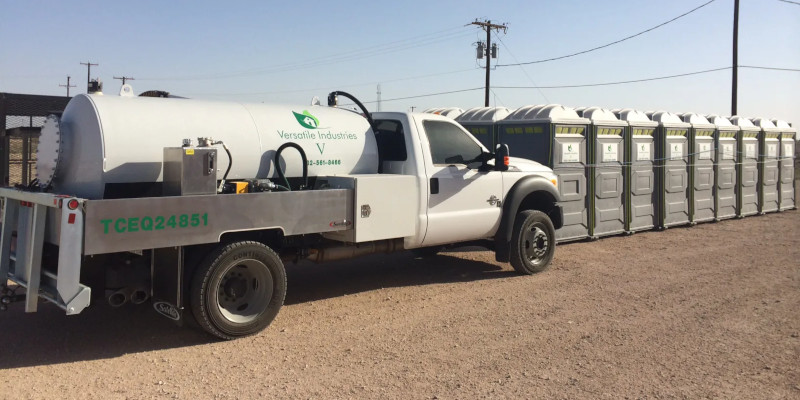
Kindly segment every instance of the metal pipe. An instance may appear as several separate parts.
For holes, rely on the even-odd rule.
[[[318,263],[348,259],[376,253],[389,253],[405,249],[403,243],[403,239],[390,239],[385,240],[345,245],[338,245],[314,249],[311,249],[307,258],[312,261]]]
[[[113,307],[120,307],[127,303],[132,293],[132,289],[128,287],[124,287],[115,291],[111,290],[106,290],[108,304]]]
[[[138,305],[144,303],[150,298],[148,290],[144,287],[138,287],[133,290],[130,296],[130,300],[132,304]]]

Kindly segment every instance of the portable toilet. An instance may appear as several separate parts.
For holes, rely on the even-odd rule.
[[[491,151],[495,150],[496,142],[496,126],[497,121],[504,119],[510,112],[506,107],[475,107],[467,110],[454,119],[466,129],[482,143],[485,147]]]
[[[688,139],[690,124],[683,122],[677,115],[664,111],[653,112],[651,119],[658,124],[655,140],[656,146],[656,185],[658,196],[658,211],[659,227],[664,228],[690,223],[689,215],[688,148]]]
[[[422,112],[427,113],[439,115],[455,119],[464,112],[462,109],[457,107],[446,107],[442,108],[429,108]]]
[[[711,114],[706,120],[715,125],[714,146],[717,150],[714,157],[715,171],[715,189],[716,213],[715,218],[719,220],[731,218],[737,216],[737,194],[741,189],[738,185],[737,147],[738,149],[736,137],[740,128],[733,125],[725,118]]]
[[[758,136],[760,129],[754,126],[751,121],[745,118],[737,116],[734,116],[729,119],[731,123],[739,128],[737,139],[738,154],[737,163],[739,168],[737,176],[739,180],[736,186],[740,189],[737,195],[737,202],[738,216],[741,217],[757,214],[759,205],[757,188],[759,179],[758,166],[758,157],[759,149]]]
[[[537,113],[534,106],[521,107],[499,122],[497,142],[509,144],[511,155],[530,159],[552,168],[558,179],[558,185],[563,213],[563,226],[556,231],[556,239],[560,242],[587,238],[589,233],[587,213],[587,182],[585,169],[587,164],[586,137],[589,121],[578,116],[572,109],[558,105],[539,106]]]
[[[624,160],[626,167],[624,183],[626,218],[626,231],[633,232],[654,229],[659,221],[656,217],[657,195],[655,188],[655,171],[654,164],[655,156],[654,137],[658,123],[652,121],[642,112],[631,109],[624,109],[619,111],[619,118],[629,125],[624,139],[625,147],[625,156]]]
[[[779,151],[781,130],[776,127],[770,120],[763,118],[755,118],[750,121],[760,130],[758,135],[760,152],[759,153],[759,183],[758,187],[759,209],[760,213],[775,212],[779,210],[779,183],[780,179],[779,158]]]
[[[786,121],[774,120],[772,121],[781,132],[780,144],[780,179],[779,186],[780,210],[796,209],[796,197],[794,181],[795,177],[795,169],[794,169],[797,133],[795,128],[789,125]]]
[[[712,124],[703,116],[693,113],[685,113],[681,115],[683,121],[691,125],[689,133],[689,152],[688,156],[689,168],[689,207],[690,219],[692,223],[713,221],[716,217],[715,182],[716,182],[715,165],[716,153],[714,143],[714,134],[716,126]]]
[[[595,237],[605,236],[623,233],[625,228],[624,188],[623,180],[624,147],[623,135],[628,123],[620,121],[611,111],[597,107],[590,107],[583,110],[583,117],[591,121],[587,139],[588,171],[589,222],[590,236]]]

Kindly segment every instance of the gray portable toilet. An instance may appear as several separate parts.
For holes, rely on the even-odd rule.
[[[494,151],[496,144],[496,123],[509,115],[510,111],[504,107],[475,107],[467,110],[454,119],[466,129],[482,143],[489,151]]]
[[[689,205],[690,221],[693,223],[714,221],[716,213],[715,188],[716,177],[715,172],[715,165],[716,153],[714,143],[714,134],[716,126],[712,124],[703,116],[693,113],[685,113],[681,115],[683,121],[691,125],[689,136],[689,153],[688,157],[689,167]]]
[[[760,129],[754,126],[750,120],[746,118],[738,116],[729,117],[730,122],[739,128],[737,136],[737,143],[738,151],[737,164],[739,168],[737,176],[739,180],[737,184],[739,191],[737,195],[737,216],[742,217],[757,214],[759,205],[757,188],[759,179],[758,166],[758,159],[759,149],[758,136]]]
[[[738,180],[737,151],[737,142],[736,138],[739,128],[733,125],[725,118],[715,115],[711,115],[706,118],[715,125],[714,146],[717,150],[714,157],[715,171],[715,218],[719,220],[731,218],[737,216],[737,193],[741,190],[737,185]]]
[[[558,178],[558,185],[563,213],[563,226],[556,231],[556,239],[560,242],[585,238],[589,235],[587,212],[587,182],[585,169],[587,164],[586,137],[589,121],[578,116],[572,109],[556,104],[544,106],[528,106],[519,108],[498,123],[498,133],[497,142],[509,145],[511,155],[534,160],[553,169]]]
[[[759,209],[760,213],[775,212],[779,210],[779,183],[780,179],[779,158],[780,137],[781,132],[770,120],[763,118],[755,118],[750,121],[760,129],[758,138],[760,150],[759,155],[759,196]]]
[[[441,108],[429,108],[422,112],[427,113],[440,115],[451,118],[451,119],[455,119],[464,112],[461,108],[455,107],[443,107]]]
[[[654,138],[658,123],[652,121],[642,112],[631,109],[624,109],[619,111],[619,119],[628,123],[628,128],[625,134],[625,159],[626,171],[625,175],[626,219],[626,231],[633,232],[654,229],[658,221],[656,214],[658,197],[656,191],[654,162],[655,158]]]
[[[657,208],[658,212],[659,227],[665,228],[689,223],[689,206],[688,139],[690,124],[684,122],[676,115],[665,111],[653,112],[651,119],[659,124],[656,130],[656,185],[658,196]]]
[[[623,233],[625,229],[625,219],[623,174],[624,152],[623,134],[628,124],[619,120],[611,111],[597,107],[591,107],[583,110],[583,117],[591,121],[587,142],[589,188],[587,192],[589,199],[589,236],[594,237],[606,236]]]
[[[780,198],[780,210],[796,209],[796,197],[794,180],[795,178],[795,169],[794,169],[797,133],[795,128],[791,126],[786,122],[781,120],[772,120],[773,124],[781,131],[780,148],[780,160],[779,164],[780,172],[779,192]]]

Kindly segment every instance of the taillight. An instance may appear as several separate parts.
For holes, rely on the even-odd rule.
[[[79,204],[78,200],[74,199],[72,199],[68,201],[67,205],[70,210],[74,210],[78,208]]]

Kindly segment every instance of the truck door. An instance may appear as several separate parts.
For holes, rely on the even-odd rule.
[[[427,215],[427,231],[422,244],[428,246],[493,237],[500,223],[503,199],[502,173],[495,171],[478,171],[483,162],[476,160],[484,151],[475,139],[455,123],[439,120],[422,120],[420,134],[421,140],[425,161],[425,168],[429,184]]]

